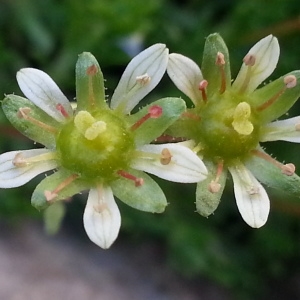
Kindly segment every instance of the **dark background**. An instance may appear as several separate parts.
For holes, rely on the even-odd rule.
[[[179,52],[191,58],[200,64],[205,37],[214,32],[219,32],[227,43],[230,54],[233,78],[237,73],[243,57],[251,46],[263,37],[271,33],[278,37],[281,49],[280,60],[271,80],[300,67],[300,8],[298,0],[223,0],[202,1],[134,0],[0,0],[0,91],[2,95],[12,93],[21,95],[14,75],[21,67],[33,67],[41,69],[51,76],[70,99],[75,98],[75,84],[74,71],[77,55],[84,51],[92,52],[98,60],[106,80],[107,93],[110,97],[125,67],[132,57],[145,48],[157,42],[166,43],[171,52]],[[206,219],[195,213],[195,185],[176,184],[158,180],[166,194],[170,204],[163,215],[153,215],[134,210],[118,202],[122,216],[122,229],[113,249],[127,249],[126,255],[131,246],[137,253],[140,245],[154,245],[163,264],[188,284],[197,285],[200,278],[222,287],[237,298],[246,299],[255,297],[262,299],[269,295],[280,295],[300,300],[300,269],[300,201],[285,194],[267,189],[271,202],[271,210],[269,220],[263,228],[256,230],[248,227],[241,218],[235,204],[231,180],[228,180],[221,204],[214,215]],[[18,230],[28,219],[41,220],[43,215],[30,206],[31,193],[41,178],[36,178],[22,188],[0,191],[0,218],[7,231],[13,226],[12,234],[17,234]],[[90,243],[83,230],[82,215],[86,198],[82,196],[76,196],[67,204],[67,213],[61,228],[83,243]],[[1,112],[0,116],[1,152],[32,148],[33,143],[12,129]],[[263,145],[280,161],[291,162],[300,167],[300,145],[280,142]],[[184,96],[174,87],[166,76],[147,100],[151,101],[166,96]],[[289,117],[299,115],[300,106],[298,102],[289,113]],[[146,261],[151,265],[151,256]]]

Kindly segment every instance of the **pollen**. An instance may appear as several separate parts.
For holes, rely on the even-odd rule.
[[[234,112],[232,125],[235,131],[236,131],[240,134],[245,135],[250,135],[254,129],[253,125],[249,120],[249,119],[251,115],[251,108],[249,104],[245,102],[240,102],[242,103],[239,103]]]

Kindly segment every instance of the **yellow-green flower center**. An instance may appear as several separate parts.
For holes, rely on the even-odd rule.
[[[247,102],[246,96],[237,94],[228,90],[221,94],[217,94],[208,101],[205,105],[201,107],[200,118],[196,123],[195,130],[193,130],[193,138],[200,144],[205,157],[212,159],[222,159],[226,161],[247,155],[251,150],[255,149],[259,142],[259,127],[255,116],[251,110],[250,106]]]
[[[64,125],[57,138],[57,148],[62,166],[71,171],[78,174],[86,180],[93,180],[101,178],[108,180],[115,178],[117,170],[127,169],[132,158],[132,154],[134,149],[134,143],[133,134],[128,127],[125,121],[123,120],[112,111],[108,109],[92,115],[86,111],[80,111],[71,121]]]

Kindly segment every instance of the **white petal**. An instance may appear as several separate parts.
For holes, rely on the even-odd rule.
[[[277,121],[267,124],[263,129],[263,134],[261,138],[260,139],[261,142],[272,141],[280,140],[298,143],[300,143],[300,116],[296,117],[295,117],[284,120]]]
[[[21,90],[27,98],[53,118],[58,121],[63,121],[64,117],[60,111],[56,108],[57,104],[61,104],[68,114],[72,116],[72,108],[68,100],[56,84],[49,75],[42,71],[37,69],[31,68],[25,68],[17,72],[17,80]]]
[[[90,240],[102,248],[105,249],[109,248],[115,240],[117,238],[121,224],[121,218],[120,213],[114,198],[111,188],[109,187],[98,186],[97,188],[91,189],[88,198],[85,210],[83,219],[86,232]]]
[[[245,222],[250,226],[254,228],[258,228],[262,226],[266,223],[268,216],[270,208],[270,204],[268,195],[263,187],[256,179],[249,170],[247,170],[245,166],[241,164],[228,168],[232,176],[234,185],[234,191],[237,205],[240,213]]]
[[[191,99],[195,105],[202,99],[200,90],[199,89],[199,84],[203,79],[202,73],[198,65],[192,60],[180,54],[173,53],[169,55],[169,60],[167,68],[167,72],[169,76],[176,86],[181,91]]]
[[[142,99],[159,83],[166,70],[168,59],[168,50],[164,44],[156,44],[148,48],[132,59],[125,70],[113,95],[111,101],[111,108],[115,109],[119,106],[125,114],[130,112],[139,102]],[[148,76],[149,80],[145,83],[140,83],[137,79],[142,76]]]
[[[145,145],[139,148],[142,153],[140,156],[133,161],[131,167],[135,169],[144,171],[155,175],[164,179],[176,182],[189,183],[203,181],[207,175],[207,170],[201,159],[190,149],[182,145],[169,143],[171,144],[149,145]],[[162,164],[160,160],[160,156],[163,150],[164,149],[168,149],[171,155],[171,161],[167,164]]]
[[[43,160],[36,162],[23,166],[16,166],[12,163],[16,156],[21,154],[22,158],[26,159],[30,158],[32,159],[41,155],[54,153],[46,149],[33,149],[31,150],[25,150],[8,152],[0,155],[0,188],[11,188],[21,186],[29,181],[36,176],[42,173],[57,167],[57,164],[55,160]]]
[[[245,89],[245,92],[251,92],[255,90],[259,84],[263,82],[274,70],[276,67],[279,57],[280,50],[277,38],[271,35],[270,35],[262,39],[251,48],[247,55],[253,55],[255,58],[255,64],[251,68],[250,80]],[[236,89],[240,89],[243,85],[247,77],[248,67],[243,63],[241,68],[232,86],[232,87]]]

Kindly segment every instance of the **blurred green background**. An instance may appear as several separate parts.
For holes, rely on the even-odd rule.
[[[278,37],[281,48],[281,55],[277,68],[270,78],[274,79],[294,69],[300,69],[300,8],[298,0],[213,0],[209,1],[193,0],[182,1],[154,0],[143,1],[137,0],[0,0],[0,94],[14,93],[21,95],[15,79],[15,74],[21,67],[33,67],[41,69],[51,76],[70,99],[75,98],[74,69],[78,54],[84,51],[91,51],[98,60],[106,79],[107,94],[111,95],[125,67],[131,58],[146,47],[158,42],[166,43],[171,52],[179,52],[200,63],[205,37],[214,32],[220,32],[227,44],[231,56],[232,74],[237,74],[243,57],[251,46],[261,38],[271,33]],[[119,239],[135,247],[143,240],[153,240],[158,242],[171,268],[189,278],[205,277],[227,288],[235,294],[246,298],[263,297],[275,288],[285,290],[289,296],[288,285],[300,276],[300,201],[280,192],[267,189],[271,200],[271,212],[267,224],[259,230],[250,229],[242,220],[236,207],[231,180],[229,180],[219,208],[214,215],[206,219],[195,213],[195,185],[179,185],[158,180],[165,192],[170,203],[163,215],[153,215],[133,210],[119,202],[122,218],[122,229]],[[42,214],[30,207],[30,195],[40,178],[36,178],[24,187],[10,190],[0,190],[0,217],[10,222],[20,221],[24,218],[42,218]],[[10,126],[1,112],[0,118],[1,152],[19,149],[30,149],[33,143],[20,135]],[[81,238],[84,234],[82,224],[82,215],[85,197],[75,196],[72,202],[67,204],[67,214],[63,225],[75,230]],[[263,145],[281,161],[292,162],[300,169],[300,146],[281,142]],[[169,79],[165,77],[159,86],[146,100],[151,101],[164,96],[184,96],[173,87]],[[289,113],[289,117],[299,115],[300,107],[298,102]]]

